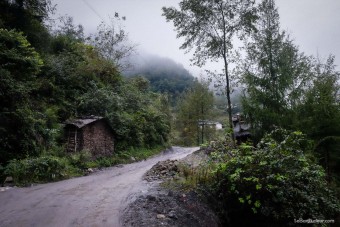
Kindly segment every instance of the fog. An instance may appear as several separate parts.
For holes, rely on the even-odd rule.
[[[138,55],[134,55],[128,60],[134,64],[127,70],[123,72],[123,74],[128,76],[139,75],[137,74],[143,75],[143,73],[149,73],[154,70],[156,75],[160,71],[166,75],[170,74],[169,75],[173,74],[175,76],[186,77],[190,77],[192,76],[190,72],[181,64],[177,62],[176,63],[173,59],[152,54],[145,52],[142,51],[137,54]]]
[[[74,18],[75,23],[83,25],[86,33],[94,32],[101,21],[108,21],[110,16],[113,17],[116,11],[122,16],[126,16],[126,21],[122,21],[121,25],[129,34],[129,39],[134,43],[138,45],[138,51],[145,52],[173,59],[174,61],[179,62],[187,69],[197,77],[202,69],[190,65],[191,54],[186,54],[179,48],[183,40],[177,38],[172,23],[167,23],[162,14],[161,8],[164,6],[177,6],[180,0],[76,0],[52,0],[54,4],[57,4],[57,10],[54,17],[67,14]],[[336,56],[336,64],[340,66],[340,18],[337,13],[340,12],[340,0],[277,0],[276,3],[279,9],[281,20],[281,28],[287,30],[296,43],[304,54],[318,56],[324,59],[331,53]],[[210,64],[206,67],[210,69],[220,68],[215,64]]]

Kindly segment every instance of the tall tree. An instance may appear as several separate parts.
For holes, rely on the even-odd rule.
[[[181,142],[186,145],[193,145],[197,140],[197,144],[204,142],[204,138],[208,129],[205,129],[205,124],[210,117],[214,103],[214,98],[213,93],[209,90],[208,83],[204,82],[200,83],[196,82],[191,89],[188,89],[183,95],[178,105],[177,126],[180,133]]]
[[[321,63],[319,60],[314,63],[314,68],[313,72],[316,77],[310,89],[306,93],[304,97],[303,103],[299,109],[299,118],[298,125],[300,129],[316,142],[315,151],[321,156],[321,164],[325,167],[329,181],[332,177],[338,177],[337,181],[340,182],[340,166],[339,162],[340,158],[340,86],[339,82],[340,76],[340,72],[336,71],[336,68],[334,64],[334,56],[330,55],[325,63]]]
[[[97,28],[97,33],[91,36],[91,43],[99,52],[104,58],[111,61],[122,71],[127,69],[131,66],[127,58],[135,51],[135,45],[128,43],[128,34],[119,25],[118,20],[125,20],[125,17],[120,18],[118,13],[115,14],[115,19],[111,19],[109,24],[102,22]]]
[[[299,53],[298,49],[284,32],[280,30],[279,15],[274,0],[263,0],[259,6],[258,11],[259,18],[256,24],[256,32],[252,33],[251,37],[246,44],[246,56],[243,67],[243,82],[246,86],[245,95],[243,102],[244,113],[250,118],[255,133],[255,138],[259,139],[264,133],[270,131],[274,126],[289,127],[293,122],[292,111],[299,102],[303,89],[308,81],[309,73],[309,61],[303,54]]]
[[[194,54],[192,60],[197,66],[203,66],[209,60],[214,61],[223,60],[224,72],[226,83],[225,91],[226,90],[228,114],[230,127],[233,128],[232,119],[230,94],[231,92],[229,65],[233,58],[233,41],[242,30],[249,31],[252,26],[252,22],[256,19],[254,5],[255,1],[249,0],[197,0],[182,0],[179,4],[180,9],[163,7],[163,14],[168,21],[173,21],[175,27],[177,32],[177,37],[182,37],[186,38],[181,48],[189,51],[194,49]]]
[[[38,113],[37,108],[32,101],[32,93],[38,89],[38,82],[36,78],[41,69],[43,62],[39,54],[31,46],[23,34],[12,30],[10,31],[4,29],[0,29],[0,93],[0,165],[11,159],[33,154],[35,153],[37,136],[39,138],[39,133],[37,129],[39,122],[37,118]]]

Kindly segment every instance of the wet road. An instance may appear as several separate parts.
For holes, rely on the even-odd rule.
[[[85,177],[81,177],[53,183],[39,185],[27,188],[15,188],[0,192],[0,226],[61,226],[106,226],[117,227],[121,226],[120,219],[121,214],[125,207],[136,198],[136,196],[146,192],[151,185],[142,179],[143,174],[159,161],[170,159],[180,159],[199,149],[197,148],[189,148],[173,147],[173,148],[159,155],[144,161],[125,165],[121,167],[112,167]]]

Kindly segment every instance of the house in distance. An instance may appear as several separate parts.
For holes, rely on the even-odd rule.
[[[251,138],[251,131],[250,133],[251,126],[250,124],[242,120],[242,118],[240,114],[239,113],[232,117],[232,118],[234,130],[234,135],[238,145],[239,145],[244,142]]]
[[[89,117],[84,117],[66,121],[65,124],[65,130],[66,150],[69,152],[78,152],[84,150],[90,151],[93,157],[107,156],[111,155],[114,151],[114,132],[107,119],[102,117],[94,116],[87,116]]]

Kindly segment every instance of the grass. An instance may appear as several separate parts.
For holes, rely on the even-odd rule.
[[[165,149],[165,147],[161,146],[156,146],[158,147],[150,148],[128,148],[130,149],[124,151],[118,152],[109,157],[102,157],[86,162],[85,164],[87,168],[95,168],[108,167],[120,164],[125,164],[132,163],[138,161],[144,160],[150,157],[160,153],[160,151],[161,151]]]

